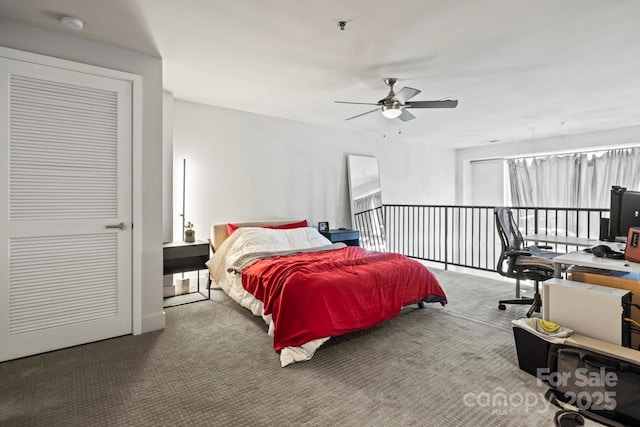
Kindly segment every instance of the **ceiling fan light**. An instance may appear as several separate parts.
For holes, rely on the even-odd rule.
[[[382,115],[387,118],[390,119],[394,119],[398,117],[402,114],[402,110],[400,106],[398,105],[392,105],[388,106],[383,106],[382,109]]]

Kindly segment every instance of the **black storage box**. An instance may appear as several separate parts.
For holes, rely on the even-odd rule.
[[[548,359],[551,343],[523,328],[514,326],[513,330],[517,353],[519,368],[534,376],[538,377],[538,369],[548,368]]]

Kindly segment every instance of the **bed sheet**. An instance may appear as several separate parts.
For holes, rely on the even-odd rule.
[[[359,247],[348,246],[332,251],[301,253],[295,255],[279,256],[258,260],[242,271],[242,284],[244,289],[263,303],[263,313],[272,316],[274,327],[274,346],[277,351],[289,346],[299,346],[311,340],[327,336],[335,336],[367,328],[390,319],[400,313],[402,307],[422,301],[446,303],[446,297],[435,276],[422,265],[415,261],[396,253],[371,252]]]

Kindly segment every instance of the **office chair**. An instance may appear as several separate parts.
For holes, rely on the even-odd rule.
[[[496,270],[503,276],[516,279],[516,299],[500,300],[498,306],[499,310],[506,310],[506,304],[532,305],[526,314],[528,318],[535,312],[539,312],[542,305],[542,301],[539,291],[539,282],[552,278],[554,274],[554,266],[551,258],[561,254],[544,249],[551,249],[551,246],[524,246],[524,240],[514,220],[512,211],[508,208],[499,207],[494,210],[497,231],[501,241],[502,247]],[[520,298],[520,280],[533,280],[535,284],[534,296],[530,298]]]

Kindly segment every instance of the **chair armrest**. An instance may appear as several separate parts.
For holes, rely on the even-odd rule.
[[[507,256],[529,256],[533,255],[531,253],[527,251],[517,250],[513,250],[511,251],[506,251],[503,253]]]

